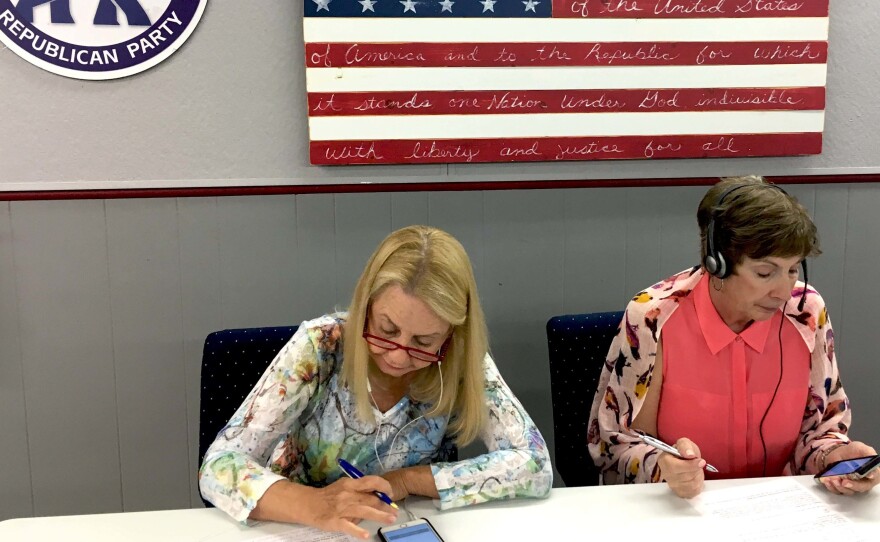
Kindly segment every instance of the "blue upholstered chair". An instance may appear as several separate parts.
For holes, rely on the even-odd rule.
[[[201,392],[199,436],[199,467],[207,449],[232,416],[265,371],[271,361],[294,334],[298,326],[223,330],[209,334],[205,340],[201,370]],[[212,505],[203,499],[207,507]]]
[[[623,311],[555,316],[547,322],[547,331],[554,425],[555,455],[555,466],[567,487],[599,485],[599,471],[594,465],[587,448],[588,425],[590,409],[607,353],[623,317]]]

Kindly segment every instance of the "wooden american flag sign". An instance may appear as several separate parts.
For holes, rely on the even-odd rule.
[[[450,163],[803,155],[820,153],[824,120],[829,0],[305,0],[304,32],[311,164]]]

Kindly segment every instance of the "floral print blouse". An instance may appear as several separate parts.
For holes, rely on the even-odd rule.
[[[336,463],[342,457],[368,475],[384,472],[376,457],[377,452],[387,471],[418,465],[430,465],[439,496],[439,508],[446,509],[494,500],[547,496],[552,484],[552,471],[545,441],[532,420],[503,380],[488,353],[484,360],[486,405],[489,410],[487,426],[480,433],[489,453],[468,460],[449,462],[454,443],[447,431],[447,417],[426,417],[407,424],[432,410],[432,404],[415,402],[406,397],[384,414],[374,409],[379,425],[358,419],[353,394],[339,382],[342,360],[342,332],[346,314],[333,314],[303,323],[277,356],[206,453],[199,474],[200,489],[205,498],[237,520],[245,521],[265,491],[274,483],[282,479],[319,488],[330,484],[344,475]]]
[[[651,383],[658,342],[663,326],[679,305],[679,300],[689,296],[705,274],[701,268],[695,267],[681,272],[660,282],[637,294],[628,305],[618,333],[611,345],[592,405],[589,423],[588,444],[592,458],[602,473],[602,483],[633,483],[662,481],[657,461],[660,453],[636,438],[630,427],[640,411]],[[808,389],[804,389],[804,411],[800,431],[793,455],[784,470],[785,475],[815,473],[817,452],[829,446],[849,440],[846,436],[851,419],[849,403],[840,381],[834,350],[834,335],[824,300],[814,289],[809,288],[803,310],[798,310],[795,302],[786,307],[785,315],[799,332],[810,353],[810,376]],[[805,286],[799,281],[792,292],[793,299],[799,299]]]

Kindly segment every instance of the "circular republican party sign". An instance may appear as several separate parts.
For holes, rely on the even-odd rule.
[[[46,70],[71,78],[97,80],[119,78],[141,72],[163,61],[179,48],[195,29],[207,4],[207,0],[0,0],[0,40],[10,49],[29,62]]]

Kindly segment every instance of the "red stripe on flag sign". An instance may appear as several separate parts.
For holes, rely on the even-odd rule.
[[[790,134],[727,134],[667,136],[582,137],[560,138],[417,140],[335,141],[314,141],[310,143],[310,162],[317,165],[419,163],[472,163],[518,161],[545,161],[725,157],[748,157],[817,154],[821,152],[822,133],[794,133]]]
[[[574,18],[715,18],[719,17],[740,18],[784,17],[827,17],[829,13],[829,0],[552,0],[552,9],[553,17]]]
[[[485,114],[627,112],[805,110],[825,110],[825,90],[822,86],[801,88],[782,88],[641,89],[492,91],[445,91],[308,93],[309,115],[313,117],[326,116]]]
[[[546,43],[309,43],[306,47],[307,67],[483,67],[506,66],[648,66],[671,65],[693,66],[708,65],[823,64],[827,62],[827,42],[814,41],[802,42],[763,41],[759,42],[662,42]]]

